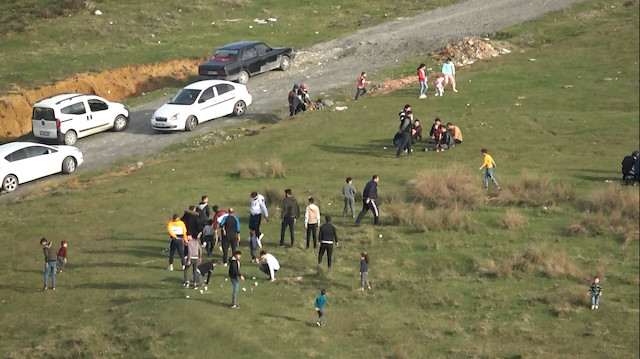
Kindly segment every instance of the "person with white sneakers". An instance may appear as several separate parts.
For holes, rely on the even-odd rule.
[[[249,229],[253,229],[261,242],[264,235],[260,230],[260,226],[263,213],[266,221],[270,220],[269,219],[269,215],[264,196],[254,191],[251,194],[250,215],[249,222]]]
[[[279,263],[275,256],[266,252],[267,251],[261,251],[260,254],[261,264],[259,270],[269,275],[270,282],[276,281],[275,274],[280,268]]]

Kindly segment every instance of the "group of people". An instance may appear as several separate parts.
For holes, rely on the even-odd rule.
[[[417,69],[417,74],[420,87],[419,99],[423,99],[427,98],[428,82],[428,77],[434,78],[433,84],[435,92],[435,96],[443,96],[445,87],[446,85],[450,84],[452,91],[457,92],[455,77],[455,66],[450,57],[442,64],[441,72],[427,75],[426,70],[426,64],[421,63]]]
[[[400,157],[403,152],[410,156],[413,154],[412,146],[423,140],[423,129],[420,120],[415,118],[410,105],[406,104],[401,112],[399,112],[400,124],[393,140],[394,144],[397,148],[396,157]],[[440,119],[436,118],[429,132],[429,136],[424,140],[427,144],[432,145],[434,150],[438,152],[453,148],[457,144],[461,144],[463,139],[461,129],[449,121],[446,125],[443,125]],[[425,147],[424,150],[427,151],[432,147]]]

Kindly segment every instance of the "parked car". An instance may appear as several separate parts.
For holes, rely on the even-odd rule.
[[[73,173],[79,165],[83,164],[83,155],[81,151],[75,147],[69,146],[51,146],[43,144],[31,142],[12,142],[6,144],[0,145],[0,177],[2,180],[2,190],[9,192],[13,192],[20,184],[53,174],[61,172],[66,173]]]
[[[243,41],[232,43],[217,49],[209,60],[199,66],[198,72],[201,77],[232,81],[236,81],[242,84],[246,84],[251,76],[276,69],[287,71],[290,67],[295,55],[291,47],[270,47],[259,41]]]
[[[163,131],[176,131],[180,130],[193,131],[199,123],[231,114],[239,116],[245,113],[246,109],[252,102],[252,97],[245,85],[219,80],[203,80],[186,86],[166,104],[156,110],[151,119],[151,124],[154,130]]]
[[[32,124],[33,134],[37,139],[49,140],[68,145],[76,144],[77,139],[83,137],[110,129],[121,132],[127,126],[129,119],[129,110],[122,104],[108,101],[98,96],[81,94],[61,94],[38,101],[34,106],[32,114]]]

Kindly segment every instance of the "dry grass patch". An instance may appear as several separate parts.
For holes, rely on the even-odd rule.
[[[255,161],[249,160],[240,163],[237,173],[241,179],[277,178],[281,178],[286,177],[285,169],[284,166],[280,160],[274,159],[272,160],[261,164]]]
[[[527,218],[519,212],[513,209],[509,209],[506,213],[502,220],[503,224],[506,229],[516,229],[524,227],[528,222]]]
[[[484,199],[484,194],[477,182],[476,177],[461,167],[455,165],[444,169],[424,171],[410,182],[414,189],[414,196],[420,201],[429,209],[442,207],[451,208],[473,209],[480,205]]]
[[[473,228],[471,216],[470,212],[456,207],[432,210],[427,209],[423,204],[401,203],[393,203],[388,205],[386,211],[392,222],[397,225],[405,225],[421,232],[449,230],[459,231],[460,230],[472,232]]]
[[[525,276],[543,276],[551,278],[567,278],[581,280],[588,278],[588,274],[578,267],[567,255],[564,251],[553,252],[544,247],[529,247],[522,255],[514,255],[504,260],[497,262],[490,260],[487,267],[484,270],[488,275],[503,278],[511,277],[512,275]]]
[[[509,186],[503,187],[495,201],[499,204],[520,206],[525,205],[555,205],[559,203],[571,201],[575,199],[575,192],[572,185],[552,180],[548,177],[538,177],[530,175],[523,175],[518,181]]]
[[[634,240],[638,240],[640,213],[640,201],[636,187],[624,188],[620,186],[615,186],[596,193],[591,200],[585,201],[583,205],[584,214],[580,220],[571,224],[569,228],[570,232],[576,235],[588,236],[607,235],[618,235],[624,238],[623,244],[626,245]]]

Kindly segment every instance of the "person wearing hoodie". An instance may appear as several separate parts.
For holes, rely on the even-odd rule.
[[[193,237],[197,239],[198,234],[200,233],[199,228],[198,214],[195,206],[191,205],[184,213],[181,219],[184,223],[187,229],[187,233]]]
[[[187,243],[187,253],[188,253],[184,270],[184,282],[183,287],[189,287],[188,274],[190,267],[193,273],[193,279],[194,287],[198,286],[197,285],[197,268],[198,264],[202,261],[202,249],[198,242],[196,238],[189,236],[189,239]]]
[[[51,285],[50,289],[55,290],[56,280],[56,273],[57,253],[51,242],[49,242],[45,237],[41,237],[40,244],[43,248],[44,260],[44,282],[43,291],[45,291],[49,288],[47,286],[49,275],[51,275]]]

